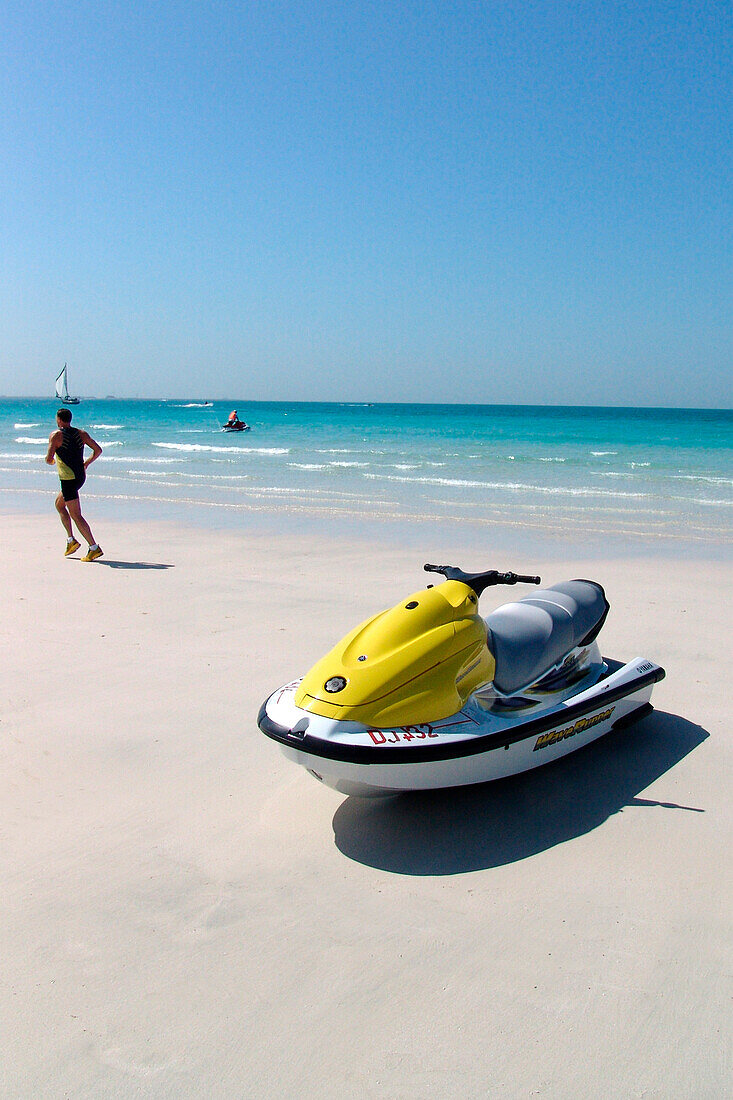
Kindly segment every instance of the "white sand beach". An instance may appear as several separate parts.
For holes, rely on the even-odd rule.
[[[658,556],[549,560],[538,554],[484,561],[443,540],[426,551],[308,539],[136,523],[98,524],[106,557],[93,565],[63,558],[63,533],[49,501],[49,515],[6,515],[0,718],[0,821],[3,897],[0,913],[0,1095],[11,1098],[166,1097],[462,1098],[521,1097],[720,1098],[730,1091],[730,690],[730,567],[725,561]],[[344,798],[293,766],[256,727],[258,707],[270,690],[303,671],[354,623],[423,585],[422,562],[442,556],[468,568],[498,567],[540,573],[547,584],[578,575],[603,582],[612,607],[601,645],[611,658],[649,657],[666,667],[667,678],[654,688],[654,715],[550,766],[492,785],[379,801]],[[484,612],[513,596],[499,591],[481,601]]]

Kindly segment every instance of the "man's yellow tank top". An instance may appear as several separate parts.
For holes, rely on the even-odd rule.
[[[70,468],[59,456],[57,451],[55,458],[59,480],[74,480],[76,476]]]
[[[55,460],[60,480],[84,480],[84,472],[83,458],[84,444],[81,437],[81,433],[76,429],[69,426],[61,429],[62,435],[62,443],[55,454]]]

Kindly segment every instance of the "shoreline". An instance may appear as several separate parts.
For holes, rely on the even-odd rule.
[[[403,511],[366,517],[357,510],[341,509],[310,503],[291,507],[276,496],[262,503],[196,501],[128,495],[116,496],[84,489],[83,506],[93,521],[96,512],[102,522],[137,524],[159,523],[193,530],[288,537],[298,535],[360,543],[383,543],[388,546],[441,547],[441,552],[453,553],[454,543],[473,554],[489,546],[489,552],[544,553],[554,560],[581,554],[594,558],[654,555],[673,559],[681,554],[706,561],[732,561],[731,541],[721,532],[718,537],[691,534],[687,528],[669,527],[641,532],[637,520],[591,514],[591,518],[557,513],[513,518],[502,508],[492,516],[468,519],[465,515],[425,514]],[[53,515],[54,487],[46,489],[6,488],[6,507],[9,515]]]
[[[730,534],[731,484],[729,465],[733,415],[720,411],[649,415],[641,410],[588,410],[551,407],[541,414],[521,405],[497,411],[466,405],[457,416],[439,404],[422,410],[318,404],[318,416],[309,407],[269,402],[243,441],[221,436],[210,408],[166,406],[162,411],[150,402],[122,402],[86,414],[105,452],[91,471],[82,499],[104,519],[179,521],[203,531],[224,529],[266,531],[272,536],[351,539],[452,547],[455,537],[478,553],[549,549],[558,558],[568,553],[688,553],[724,559]],[[29,408],[25,416],[6,406],[2,418],[4,442],[0,476],[10,511],[41,510],[35,500],[54,488],[53,473],[42,465],[46,410]]]
[[[373,802],[340,796],[288,762],[255,725],[259,705],[271,690],[302,673],[354,624],[424,585],[427,549],[327,537],[292,538],[232,529],[206,531],[162,521],[110,521],[86,509],[107,556],[91,564],[63,557],[64,536],[50,498],[42,514],[3,516],[12,554],[6,558],[7,638],[0,676],[3,698],[0,821],[6,898],[0,917],[0,1001],[11,1024],[0,1039],[0,1091],[18,1098],[175,1095],[368,1097],[387,1096],[716,1096],[725,1092],[729,1068],[727,926],[719,911],[733,815],[726,781],[732,757],[724,692],[731,639],[728,563],[655,555],[553,558],[547,547],[496,564],[543,575],[544,583],[585,575],[603,582],[612,608],[600,639],[605,656],[653,658],[666,668],[650,717],[561,761],[495,784]],[[525,592],[495,589],[482,598],[482,613]],[[456,560],[470,550],[454,530]]]

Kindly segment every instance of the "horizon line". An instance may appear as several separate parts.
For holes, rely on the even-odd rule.
[[[725,413],[733,412],[733,406],[640,405],[608,404],[601,405],[589,403],[571,404],[559,403],[423,401],[394,401],[274,399],[200,398],[184,395],[130,397],[106,396],[80,397],[80,403],[96,401],[117,402],[157,402],[186,401],[204,406],[216,404],[271,405],[325,405],[347,407],[384,407],[397,406],[479,408],[536,408],[559,409],[617,409],[643,411],[692,411]],[[58,398],[41,395],[22,395],[0,394],[0,401],[36,401],[59,405]]]

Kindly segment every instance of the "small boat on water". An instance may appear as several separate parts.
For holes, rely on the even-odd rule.
[[[55,393],[57,398],[65,405],[77,405],[82,400],[78,397],[70,395],[68,390],[67,369],[67,364],[64,362],[64,367],[57,377],[55,385]]]

